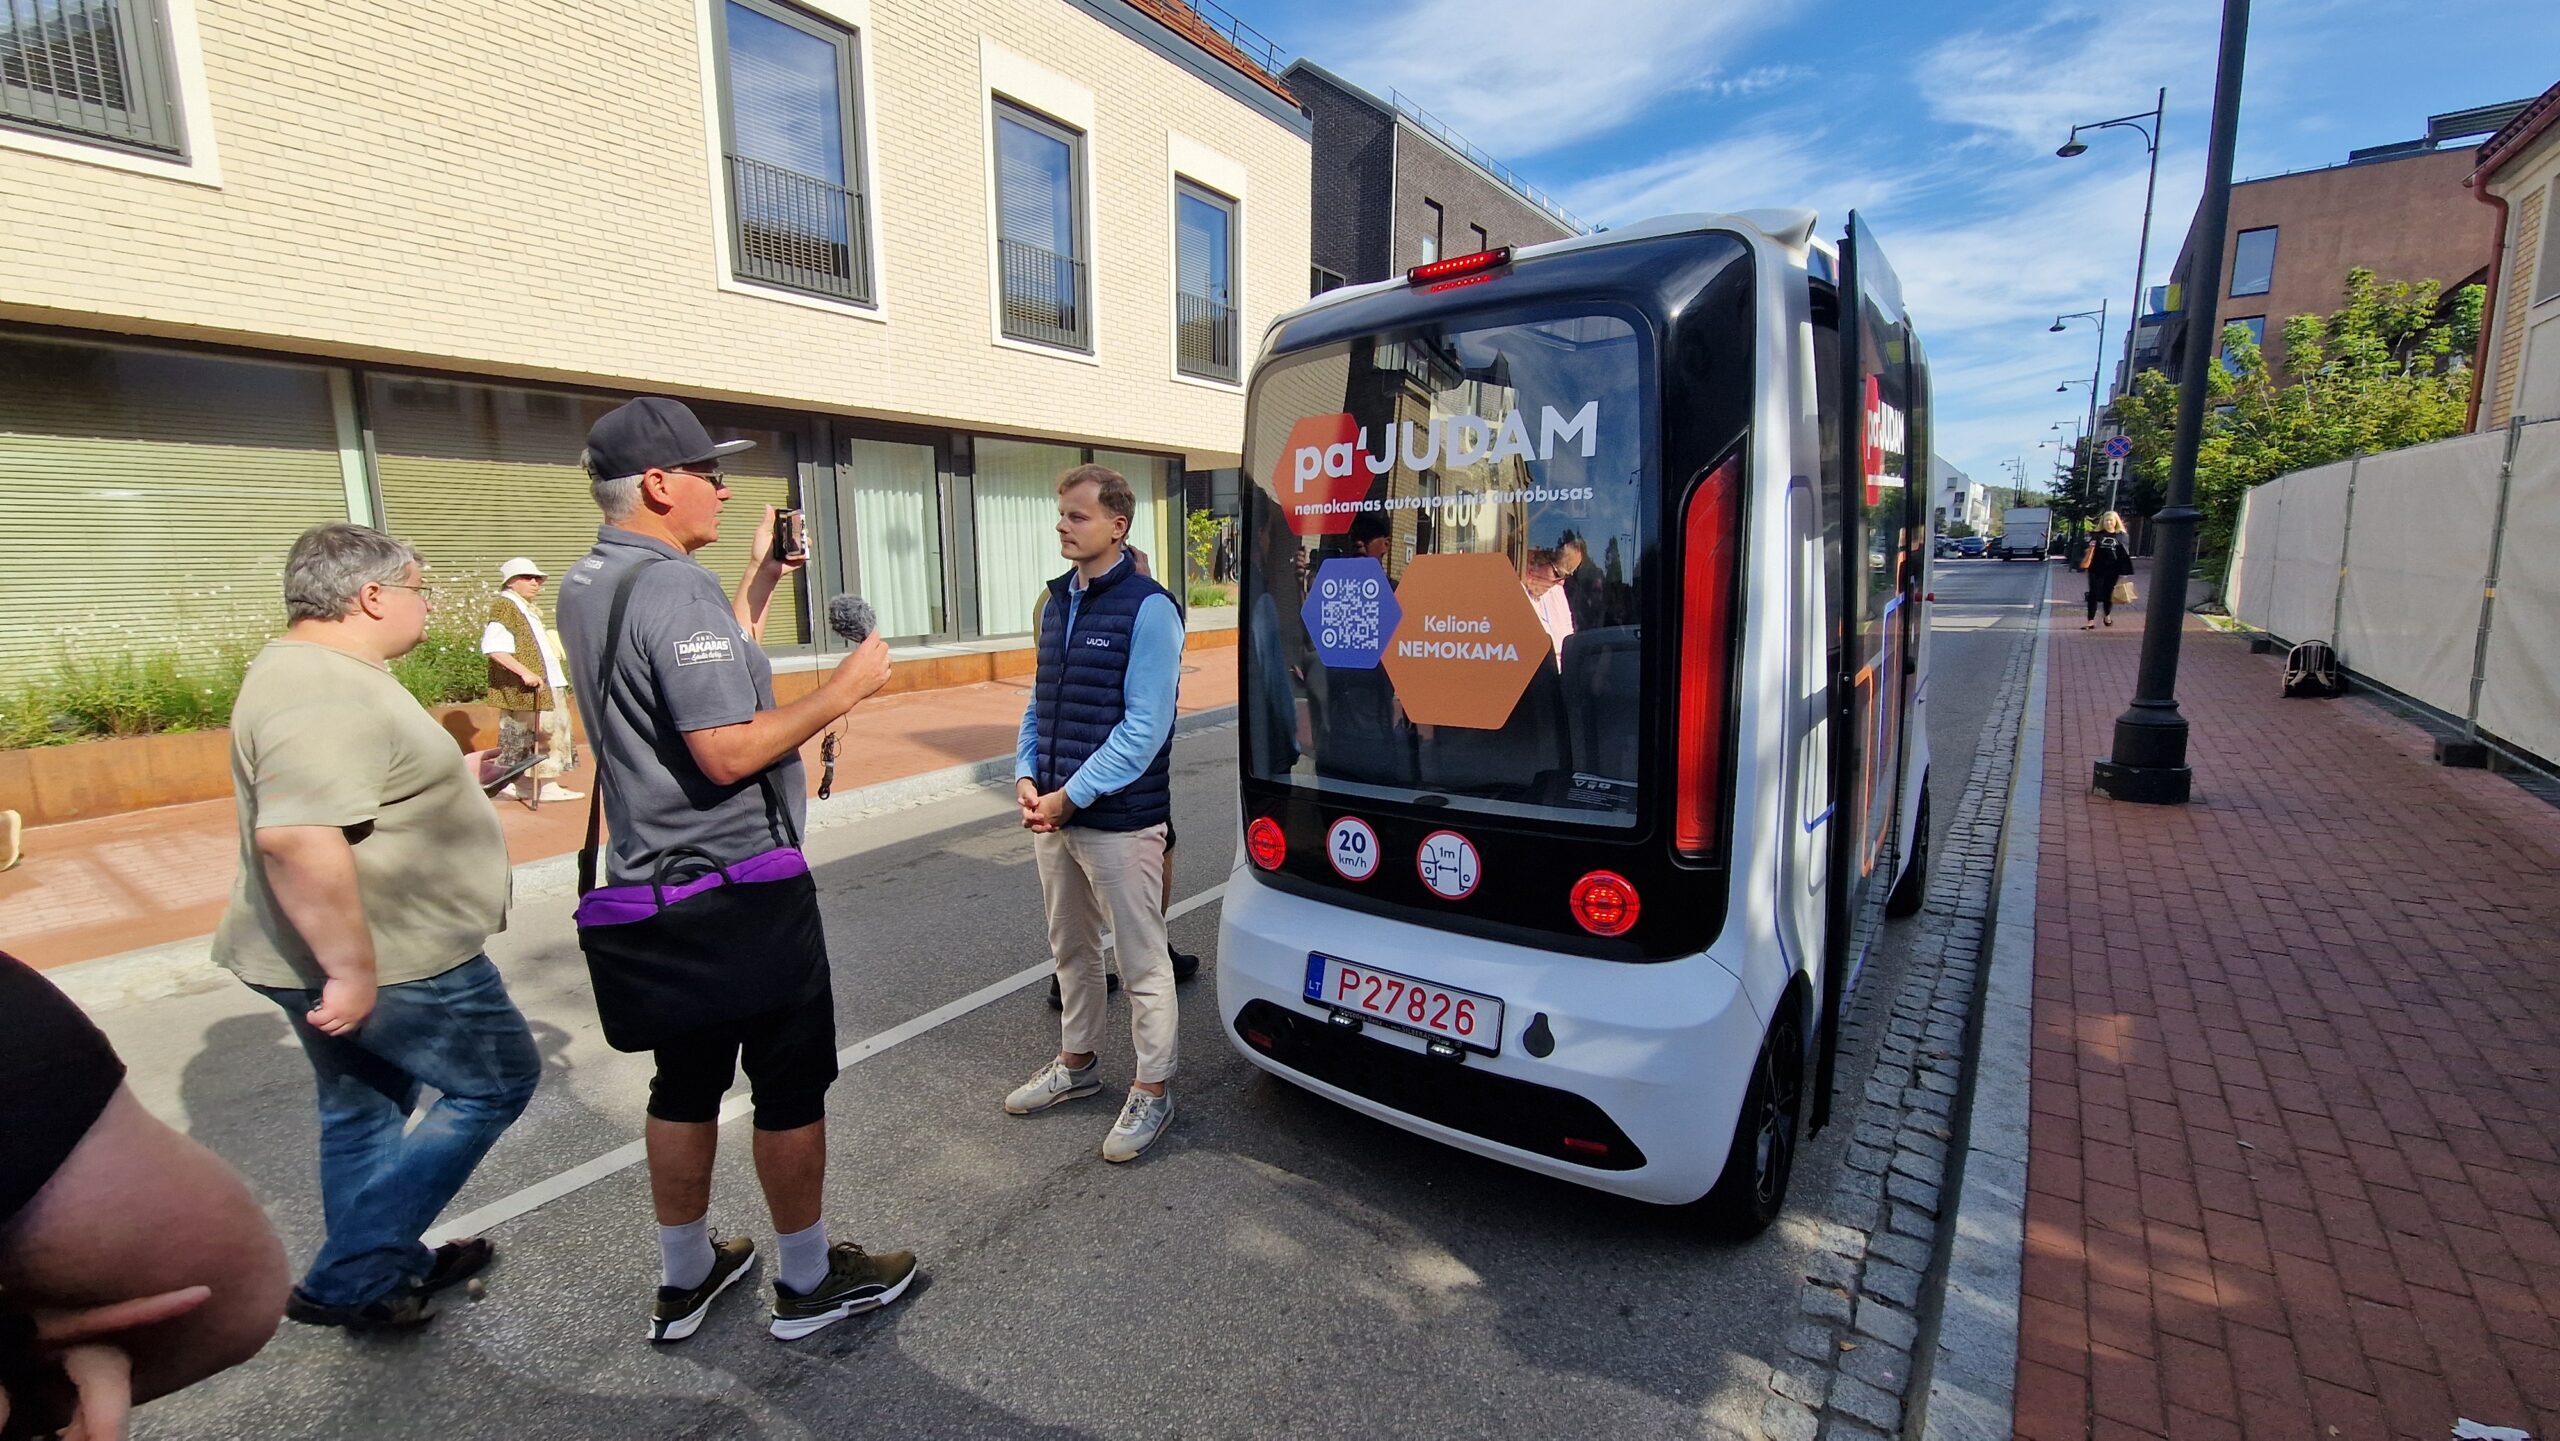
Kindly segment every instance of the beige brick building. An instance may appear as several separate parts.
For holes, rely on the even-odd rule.
[[[1149,499],[1140,540],[1175,563],[1181,472],[1237,463],[1244,352],[1271,316],[1304,298],[1309,267],[1309,122],[1277,83],[1166,0],[528,0],[473,6],[334,0],[67,0],[0,33],[0,461],[15,478],[0,572],[0,679],[125,634],[215,641],[271,622],[277,561],[302,526],[353,515],[420,542],[441,574],[476,592],[516,552],[564,567],[593,535],[575,451],[592,416],[632,392],[685,396],[719,429],[758,438],[741,497],[805,505],[818,551],[809,592],[863,588],[896,636],[955,643],[1022,631],[1036,578],[1055,568],[1046,481],[1088,456],[1127,468]]]

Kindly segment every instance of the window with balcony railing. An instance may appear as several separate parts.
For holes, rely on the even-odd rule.
[[[1075,350],[1091,350],[1090,287],[1080,196],[1083,136],[1078,132],[999,100],[995,111],[998,206],[999,300],[1002,334],[1010,338]]]
[[[0,0],[0,125],[108,143],[124,148],[177,156],[184,150],[162,0]]]
[[[856,35],[772,0],[724,0],[720,38],[724,147],[732,267],[740,279],[858,305],[873,300],[862,184]]]
[[[1231,199],[1185,180],[1176,186],[1177,237],[1175,314],[1177,367],[1181,374],[1227,382],[1239,380],[1237,336],[1238,321],[1233,288],[1236,203]]]

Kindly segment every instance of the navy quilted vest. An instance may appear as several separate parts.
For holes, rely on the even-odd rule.
[[[1049,603],[1042,608],[1035,683],[1037,784],[1043,793],[1058,790],[1107,739],[1125,715],[1125,674],[1139,608],[1150,597],[1170,594],[1149,578],[1138,574],[1126,555],[1114,569],[1089,585],[1076,606],[1073,633],[1067,633],[1071,571],[1050,583]],[[1121,791],[1101,796],[1075,814],[1068,824],[1110,831],[1130,831],[1170,822],[1170,736],[1139,779]]]

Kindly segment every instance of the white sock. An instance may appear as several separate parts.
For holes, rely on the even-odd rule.
[[[693,1222],[678,1226],[659,1226],[658,1231],[661,1252],[663,1284],[679,1290],[690,1290],[703,1284],[715,1264],[715,1253],[710,1243],[707,1213]]]
[[[822,1220],[799,1232],[777,1236],[777,1279],[795,1293],[805,1295],[823,1283],[828,1273],[828,1241],[825,1224]]]

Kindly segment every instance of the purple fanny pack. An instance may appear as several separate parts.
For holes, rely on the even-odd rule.
[[[584,893],[575,912],[575,922],[581,929],[629,924],[652,919],[667,907],[728,884],[744,885],[780,881],[810,874],[805,856],[797,847],[779,847],[675,885],[637,884],[602,886]]]

